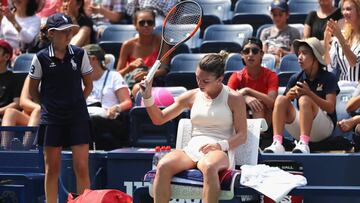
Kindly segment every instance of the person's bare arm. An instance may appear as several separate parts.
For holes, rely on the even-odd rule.
[[[305,24],[304,25],[304,29],[303,34],[305,39],[310,37],[311,35],[311,27],[309,25]]]
[[[37,102],[35,103],[40,103],[40,94],[38,90],[40,82],[40,80],[32,79],[34,78],[28,78],[30,79],[29,82],[29,91],[31,98],[32,96],[33,101]]]
[[[346,111],[350,113],[350,112],[354,112],[355,111],[360,107],[360,94],[359,96],[353,97],[349,100],[346,106]]]
[[[122,12],[118,12],[107,9],[102,6],[98,7],[90,6],[91,11],[96,14],[99,13],[101,14],[112,23],[119,23],[124,17],[124,13]]]
[[[235,131],[235,133],[228,141],[230,150],[231,149],[233,149],[240,145],[245,143],[247,138],[247,130],[246,107],[245,102],[243,96],[238,93],[235,92],[235,91],[231,91],[233,92],[229,95],[229,101],[228,99],[229,106],[232,111],[233,117],[233,123]]]
[[[262,93],[258,91],[254,90],[250,88],[242,88],[239,92],[246,96],[247,95],[254,97],[260,101],[269,109],[273,109],[274,103],[276,98],[278,94],[278,92],[274,90],[269,92],[268,94]]]
[[[75,46],[81,47],[85,45],[90,43],[91,33],[91,28],[86,26],[82,26],[78,32],[72,38],[70,42],[70,44],[77,45]]]
[[[34,109],[39,108],[39,104],[34,102],[30,94],[29,87],[30,80],[29,76],[25,79],[21,94],[20,99],[20,105],[25,112],[32,112]]]

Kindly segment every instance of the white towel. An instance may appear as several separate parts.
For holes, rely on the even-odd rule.
[[[307,181],[305,177],[301,175],[294,175],[281,169],[277,167],[272,167],[262,164],[258,165],[243,165],[241,168],[241,177],[240,182],[242,185],[250,187],[260,192],[273,200],[277,202],[281,201],[292,189],[298,186],[302,186],[307,184]]]

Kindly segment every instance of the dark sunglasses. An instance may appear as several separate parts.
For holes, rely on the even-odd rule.
[[[250,51],[255,55],[257,55],[261,50],[258,48],[246,48],[242,50],[242,54],[247,55],[251,52]]]
[[[143,27],[146,25],[149,26],[154,26],[155,23],[154,20],[141,20],[140,22],[139,20],[139,25]]]

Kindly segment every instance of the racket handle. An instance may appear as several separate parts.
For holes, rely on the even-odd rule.
[[[155,62],[149,71],[146,77],[147,82],[148,81],[151,81],[152,80],[154,76],[156,71],[157,71],[161,64],[160,60],[156,60]]]

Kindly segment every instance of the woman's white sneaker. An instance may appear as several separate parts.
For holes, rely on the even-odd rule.
[[[292,151],[292,153],[303,153],[307,154],[311,152],[310,151],[308,144],[306,144],[301,141],[295,141],[295,143],[296,145]]]
[[[275,140],[269,147],[265,148],[263,152],[266,153],[284,153],[285,151],[285,149],[283,145],[279,142]]]

